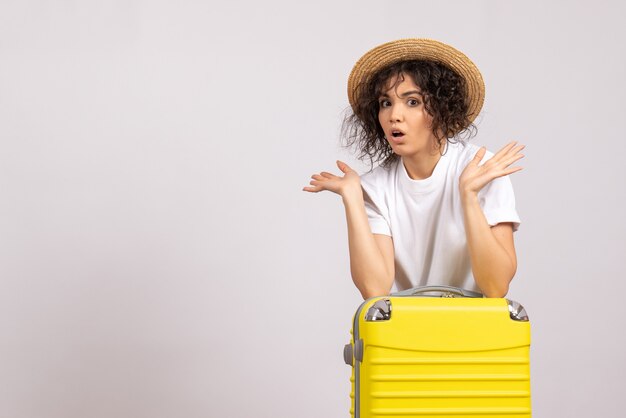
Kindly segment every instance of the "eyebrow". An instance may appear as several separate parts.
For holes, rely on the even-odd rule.
[[[421,96],[422,94],[420,91],[416,90],[412,90],[410,91],[405,92],[398,97],[402,98],[406,97],[410,95],[417,95]],[[379,96],[382,98],[388,98],[389,96],[385,93]]]

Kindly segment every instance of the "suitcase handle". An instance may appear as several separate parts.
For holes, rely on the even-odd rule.
[[[397,292],[390,295],[393,296],[410,296],[419,295],[423,293],[432,292],[441,292],[443,297],[455,297],[452,295],[456,295],[462,297],[478,298],[482,298],[484,296],[480,293],[471,291],[468,290],[450,286],[445,286],[442,285],[438,286],[427,286],[417,287]]]

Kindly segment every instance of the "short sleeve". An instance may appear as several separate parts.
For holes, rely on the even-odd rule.
[[[373,234],[380,234],[390,236],[392,236],[390,225],[388,219],[384,215],[387,211],[384,204],[384,200],[381,195],[381,191],[376,188],[373,180],[364,175],[361,180],[363,192],[366,214],[367,214],[370,227]]]
[[[500,223],[511,222],[515,232],[519,227],[520,223],[520,219],[515,206],[515,198],[512,184],[509,177],[505,176],[493,180],[479,192],[479,201],[486,219],[490,226],[494,226]]]

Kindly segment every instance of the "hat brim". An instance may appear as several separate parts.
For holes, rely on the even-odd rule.
[[[485,87],[482,76],[476,65],[464,54],[451,46],[435,40],[420,38],[412,38],[398,40],[386,43],[371,49],[358,60],[351,71],[348,81],[348,98],[353,111],[359,98],[359,89],[362,84],[370,81],[371,77],[384,68],[398,62],[408,60],[424,60],[440,62],[459,74],[466,81],[468,101],[468,116],[471,122],[477,117],[484,103]]]

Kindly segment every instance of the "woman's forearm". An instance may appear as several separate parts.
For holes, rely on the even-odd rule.
[[[393,250],[391,239],[387,240],[374,238],[370,228],[365,208],[363,193],[358,173],[343,162],[337,161],[338,168],[344,173],[343,178],[327,172],[312,175],[310,186],[302,188],[304,191],[316,193],[325,190],[339,194],[342,198],[346,213],[348,232],[349,247],[351,274],[354,282],[364,298],[388,294],[392,286],[394,277]]]
[[[508,291],[509,285],[516,271],[516,260],[514,249],[507,250],[496,237],[492,228],[488,223],[481,208],[476,194],[469,193],[462,196],[463,213],[469,251],[474,279],[484,295],[490,297],[504,297]]]
[[[364,298],[388,294],[393,283],[395,273],[386,266],[385,260],[372,234],[365,209],[362,191],[358,191],[343,197],[347,223],[351,273],[352,279]]]

